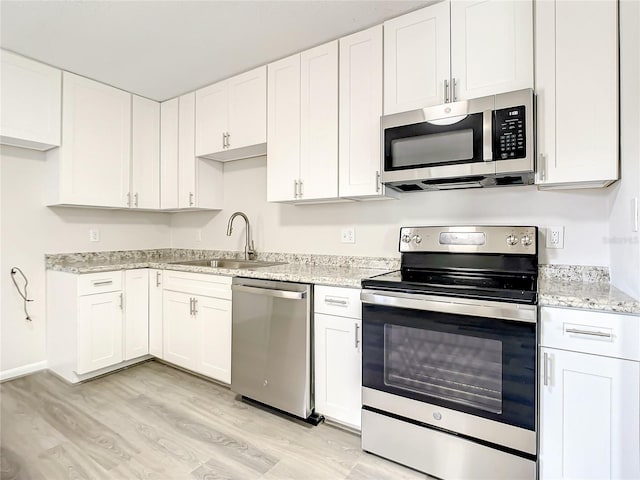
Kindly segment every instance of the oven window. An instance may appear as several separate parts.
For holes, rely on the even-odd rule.
[[[498,340],[416,328],[399,325],[385,324],[384,329],[384,384],[400,389],[424,394],[498,414],[502,414],[502,343]]]
[[[391,141],[391,168],[399,168],[415,166],[429,166],[433,164],[441,164],[473,159],[474,155],[473,149],[474,145],[473,129],[467,129],[396,139]]]

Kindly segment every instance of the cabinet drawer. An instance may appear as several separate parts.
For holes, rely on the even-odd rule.
[[[164,290],[168,290],[187,293],[193,295],[198,295],[231,300],[231,285],[232,277],[205,274],[165,270],[163,274]]]
[[[541,346],[632,360],[640,360],[640,317],[636,316],[571,309],[554,308],[542,307],[541,312]]]
[[[362,314],[360,296],[361,289],[324,286],[316,286],[314,298],[314,312],[340,316],[351,318],[360,319]]]
[[[122,290],[122,278],[123,272],[119,270],[118,271],[114,271],[79,275],[77,283],[78,287],[78,295],[81,296]]]

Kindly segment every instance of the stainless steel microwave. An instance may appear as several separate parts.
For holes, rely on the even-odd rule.
[[[381,132],[383,163],[382,181],[387,187],[404,192],[413,191],[524,185],[532,184],[534,180],[534,98],[532,88],[512,92],[440,105],[381,117]]]

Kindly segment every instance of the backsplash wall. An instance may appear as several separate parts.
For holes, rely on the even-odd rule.
[[[243,219],[235,219],[232,237],[226,237],[227,222],[232,213],[239,210],[247,214],[251,222],[252,236],[259,251],[276,252],[396,257],[399,227],[407,225],[492,224],[529,224],[541,226],[565,225],[565,249],[546,250],[543,243],[540,249],[541,262],[609,266],[608,228],[608,199],[612,189],[553,192],[540,192],[534,187],[518,187],[404,194],[396,200],[293,206],[266,202],[266,157],[226,163],[224,167],[225,208],[220,212],[197,212],[174,215],[171,219],[171,246],[178,248],[214,248],[240,250],[244,248],[245,231]],[[345,227],[354,227],[356,244],[340,243],[340,230]]]

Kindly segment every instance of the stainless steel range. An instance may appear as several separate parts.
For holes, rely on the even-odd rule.
[[[400,230],[401,270],[362,281],[363,336],[362,449],[443,479],[535,479],[537,451],[536,417],[537,271],[537,227],[495,227],[457,226],[453,227],[405,227]]]

